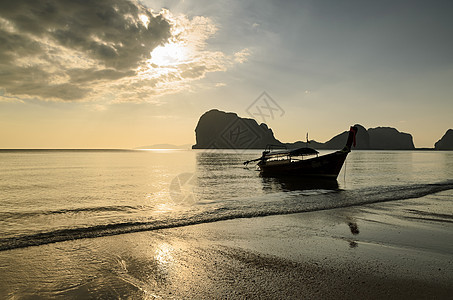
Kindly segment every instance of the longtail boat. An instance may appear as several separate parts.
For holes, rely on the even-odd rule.
[[[300,148],[288,150],[274,150],[272,145],[268,145],[260,158],[243,162],[246,165],[252,162],[257,162],[257,165],[263,175],[278,176],[293,176],[316,177],[336,179],[341,169],[348,154],[351,150],[351,146],[356,144],[355,137],[358,129],[354,126],[351,126],[345,147],[341,150],[325,155],[319,155],[319,152],[311,148]]]

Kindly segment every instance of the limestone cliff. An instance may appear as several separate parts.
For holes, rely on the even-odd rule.
[[[203,114],[200,118],[195,130],[196,134],[196,144],[191,148],[196,149],[264,149],[268,144],[281,145],[283,144],[275,138],[273,132],[263,123],[259,125],[255,120],[251,119],[238,117],[236,113],[229,113],[213,109]]]
[[[356,147],[353,149],[362,150],[410,150],[415,149],[412,137],[410,134],[400,132],[394,128],[386,127],[381,127],[366,129],[361,125],[355,124],[358,129],[358,132],[356,138]],[[346,143],[348,135],[348,131],[344,131],[324,143],[320,143],[312,140],[308,145],[303,142],[290,143],[286,144],[289,148],[305,147],[308,146],[318,149],[341,149]]]
[[[255,120],[241,117],[234,113],[229,113],[213,109],[203,114],[200,118],[195,130],[196,134],[196,145],[192,146],[193,149],[264,149],[268,144],[277,145],[284,145],[290,148],[309,147],[317,149],[341,149],[345,146],[348,135],[348,130],[337,135],[325,143],[311,141],[308,145],[304,142],[300,141],[293,143],[288,143],[284,144],[275,138],[272,130],[263,123],[259,125]],[[358,130],[356,138],[356,149],[361,149],[366,150],[370,149],[379,150],[410,150],[415,149],[411,134],[400,132],[396,128],[384,127],[371,128],[367,130],[361,125],[357,124]]]
[[[453,129],[448,129],[447,131],[441,139],[435,143],[435,149],[438,150],[453,150]]]
[[[407,133],[399,132],[397,129],[388,127],[377,127],[368,129],[368,133],[370,138],[370,149],[381,150],[412,150],[416,148],[413,143],[413,139],[411,135]]]

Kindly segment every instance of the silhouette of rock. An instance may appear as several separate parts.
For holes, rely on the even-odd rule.
[[[453,129],[448,129],[446,133],[444,135],[440,140],[436,142],[434,146],[436,150],[453,150]]]
[[[353,149],[362,150],[408,150],[415,149],[412,137],[410,134],[400,132],[394,128],[386,127],[369,128],[367,131],[362,125],[356,124],[358,130],[356,138],[356,147]],[[348,131],[344,131],[344,132],[334,137],[323,144],[318,145],[317,149],[341,149],[346,143],[348,135]]]
[[[203,114],[200,118],[195,130],[196,134],[196,145],[192,146],[193,149],[264,149],[268,144],[281,145],[283,144],[275,138],[273,132],[263,123],[259,125],[255,120],[251,119],[238,117],[236,113],[228,113],[214,109]]]
[[[309,147],[317,149],[342,149],[345,145],[350,131],[344,131],[334,137],[328,141],[324,143],[322,143],[312,140],[308,144],[304,142],[300,141],[293,143],[286,143],[285,145],[290,149],[292,148]],[[361,125],[357,124],[353,126],[357,126],[358,130],[356,137],[356,147],[353,149],[369,149],[369,136],[366,129]]]
[[[348,130],[337,135],[325,143],[321,143],[313,140],[308,144],[305,142],[299,141],[292,143],[282,143],[274,137],[272,130],[263,123],[259,125],[255,120],[251,119],[238,117],[236,113],[228,113],[214,109],[202,114],[195,130],[196,134],[196,145],[192,146],[193,149],[264,149],[268,144],[277,145],[284,145],[290,149],[292,148],[309,147],[317,149],[341,149],[345,146],[348,136]],[[394,128],[386,127],[369,128],[367,131],[362,125],[356,124],[358,131],[356,138],[356,145],[355,149],[364,150],[372,149],[379,150],[410,150],[415,149],[412,137],[410,134],[400,132]]]
[[[328,141],[321,145],[320,145],[318,149],[339,149],[343,148],[346,143],[349,133],[349,131],[344,131],[344,132],[334,137]],[[359,124],[355,124],[358,130],[356,137],[356,147],[353,149],[370,149],[370,139],[369,135],[367,131],[363,126]]]
[[[370,149],[381,150],[411,150],[415,149],[412,136],[409,134],[400,132],[394,128],[386,127],[368,128],[368,132],[370,139]]]

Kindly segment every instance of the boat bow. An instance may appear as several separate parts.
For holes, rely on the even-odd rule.
[[[256,162],[262,174],[274,176],[291,176],[320,177],[336,179],[352,146],[356,146],[356,134],[358,130],[356,126],[351,126],[345,147],[341,150],[325,155],[318,156],[318,151],[310,148],[302,148],[280,151],[272,151],[266,148],[261,157],[256,159],[244,162],[245,165],[251,162]]]

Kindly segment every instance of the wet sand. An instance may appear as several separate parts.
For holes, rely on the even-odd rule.
[[[453,294],[453,191],[449,190],[422,198],[306,213],[224,221],[170,229],[72,241],[0,252],[0,298],[39,298],[88,299],[92,298],[201,299],[223,298],[302,299],[450,299]]]

